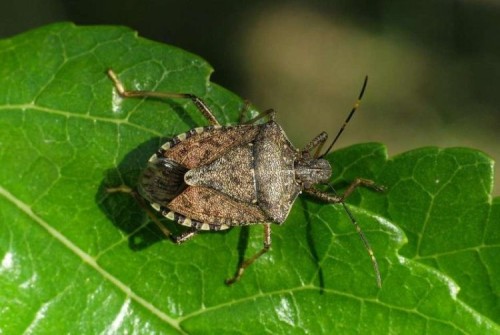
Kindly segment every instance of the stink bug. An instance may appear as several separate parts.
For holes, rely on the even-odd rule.
[[[235,275],[225,282],[229,285],[240,279],[246,268],[271,248],[271,223],[282,224],[286,219],[293,203],[299,194],[303,192],[328,203],[339,203],[343,205],[371,257],[378,286],[381,282],[377,261],[368,242],[343,200],[360,185],[379,191],[383,189],[370,180],[359,178],[352,182],[343,195],[318,190],[315,185],[328,183],[332,170],[329,162],[324,158],[330,151],[358,107],[367,83],[366,77],[358,99],[333,141],[323,154],[321,150],[327,139],[327,132],[322,132],[301,150],[296,149],[288,139],[281,126],[274,121],[275,111],[269,110],[248,121],[235,126],[221,126],[203,100],[193,94],[127,90],[112,70],[107,70],[119,95],[125,98],[181,98],[190,99],[209,122],[209,126],[195,128],[174,137],[163,145],[153,154],[139,179],[137,191],[127,187],[109,188],[109,192],[130,192],[146,210],[149,216],[174,243],[182,243],[193,237],[200,230],[220,231],[236,226],[262,224],[264,229],[264,244],[261,250],[241,263]],[[164,216],[190,228],[179,236],[174,236],[147,207],[145,201]],[[256,123],[263,118],[269,118],[265,123]]]

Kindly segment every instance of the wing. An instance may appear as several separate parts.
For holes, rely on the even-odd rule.
[[[179,163],[188,169],[192,169],[209,163],[222,156],[224,152],[234,147],[253,141],[259,131],[259,127],[248,125],[230,127],[214,127],[214,126],[195,128],[186,133],[181,134],[164,144],[157,155],[158,158],[163,157],[167,158]]]
[[[200,186],[190,186],[165,206],[172,211],[192,220],[207,224],[210,226],[235,226],[261,223],[270,221],[264,212],[256,205],[239,202],[226,195],[216,190]],[[211,229],[207,226],[206,229]]]

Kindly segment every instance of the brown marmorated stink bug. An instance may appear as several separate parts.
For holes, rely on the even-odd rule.
[[[377,262],[371,247],[353,216],[344,203],[344,199],[360,185],[379,191],[384,189],[370,180],[359,178],[352,182],[342,196],[333,191],[329,193],[316,189],[314,185],[328,183],[332,170],[330,164],[324,157],[331,149],[358,107],[367,83],[367,76],[358,99],[333,141],[324,153],[320,153],[327,139],[327,132],[322,132],[301,150],[296,149],[290,142],[280,125],[274,121],[275,111],[269,110],[248,121],[235,126],[221,126],[203,100],[193,94],[127,90],[111,68],[108,73],[119,95],[125,98],[135,97],[140,98],[148,97],[164,99],[173,98],[189,98],[209,122],[209,126],[195,128],[174,137],[163,145],[151,157],[138,182],[137,191],[125,186],[109,188],[108,192],[130,192],[167,237],[179,244],[191,238],[200,230],[220,231],[236,226],[262,224],[264,229],[264,244],[261,250],[241,263],[234,276],[225,282],[229,285],[240,279],[246,268],[271,248],[271,223],[282,224],[286,219],[297,196],[303,192],[325,202],[342,204],[366,247],[373,265],[378,286],[382,286]],[[188,227],[187,231],[178,236],[173,236],[148,207],[144,200],[150,203],[151,207],[166,217]],[[261,118],[269,118],[267,122],[257,123]]]

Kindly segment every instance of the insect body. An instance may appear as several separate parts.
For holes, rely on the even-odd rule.
[[[235,226],[262,224],[264,228],[264,246],[259,252],[241,264],[233,278],[227,280],[226,284],[232,284],[241,277],[245,269],[271,248],[271,223],[282,224],[286,219],[293,203],[299,194],[303,192],[330,203],[341,203],[359,185],[367,186],[380,190],[371,180],[358,179],[348,187],[345,193],[341,196],[320,191],[313,186],[328,182],[331,175],[331,165],[324,158],[358,106],[355,106],[335,139],[325,153],[320,155],[321,149],[328,136],[324,131],[301,150],[296,149],[290,142],[281,127],[274,120],[274,111],[270,110],[245,123],[234,126],[221,126],[203,101],[192,94],[165,93],[145,91],[127,91],[114,72],[109,69],[108,74],[113,81],[119,94],[125,97],[187,98],[192,100],[211,125],[192,129],[169,140],[151,157],[139,180],[137,192],[131,191],[141,203],[144,198],[156,210],[166,217],[188,227],[187,231],[179,236],[173,236],[158,220],[154,220],[174,242],[181,243],[192,237],[200,230],[223,230]],[[370,246],[356,223],[348,212],[371,256],[379,285],[380,277],[377,264]],[[259,124],[255,121],[268,116],[269,121]]]

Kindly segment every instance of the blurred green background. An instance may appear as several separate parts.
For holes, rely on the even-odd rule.
[[[323,129],[333,135],[339,128],[358,94],[365,74],[371,77],[362,107],[339,142],[338,147],[360,142],[375,141],[385,143],[391,155],[422,146],[464,146],[478,148],[500,161],[499,135],[500,124],[500,0],[457,1],[447,0],[421,1],[384,1],[380,0],[338,1],[194,1],[128,0],[17,0],[0,2],[0,37],[5,38],[55,21],[72,21],[78,24],[101,24],[126,25],[138,31],[141,36],[180,47],[197,54],[209,61],[215,69],[213,80],[249,100],[260,109],[274,108],[278,111],[279,119],[292,141],[300,148]],[[500,194],[498,183],[493,194]]]

